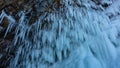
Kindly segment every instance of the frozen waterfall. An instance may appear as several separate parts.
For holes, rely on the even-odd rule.
[[[38,19],[30,24],[29,18],[25,15],[27,15],[27,11],[22,11],[18,13],[19,17],[20,17],[18,21],[13,17],[6,14],[3,10],[0,16],[0,23],[4,17],[8,17],[9,23],[8,27],[4,36],[5,38],[7,35],[7,33],[11,32],[12,29],[15,28],[14,32],[15,34],[14,38],[12,42],[12,45],[16,47],[16,51],[15,56],[14,58],[10,60],[10,65],[7,67],[12,68],[114,68],[115,64],[114,61],[116,60],[117,54],[115,46],[111,41],[112,38],[112,41],[115,37],[108,34],[105,30],[110,29],[107,25],[111,22],[105,14],[101,12],[102,8],[98,7],[100,11],[94,9],[90,7],[95,5],[91,5],[91,2],[87,2],[90,0],[61,0],[62,6],[58,8],[55,7],[54,5],[54,9],[48,10],[48,12],[41,13],[41,15],[39,15]],[[41,7],[42,8],[38,11],[41,12],[46,9]],[[46,5],[47,4],[45,0],[44,5]],[[49,0],[51,1],[50,4],[53,0]]]

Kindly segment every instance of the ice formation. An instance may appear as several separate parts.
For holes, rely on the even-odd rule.
[[[96,8],[94,3],[89,0],[61,0],[62,4],[64,4],[64,6],[56,9],[52,12],[46,13],[48,12],[44,12],[41,16],[39,16],[38,20],[33,23],[30,26],[29,21],[30,20],[26,18],[26,12],[24,11],[19,12],[20,18],[18,22],[15,21],[15,19],[8,15],[3,11],[0,17],[0,22],[2,21],[3,17],[7,16],[10,22],[7,30],[5,35],[5,37],[9,31],[16,25],[14,41],[13,39],[13,45],[17,47],[15,58],[11,60],[11,62],[9,66],[11,68],[114,68],[115,64],[114,63],[117,57],[117,52],[114,43],[117,45],[120,44],[114,40],[116,40],[117,29],[115,28],[110,29],[109,30],[110,26],[108,28],[108,26],[110,22],[106,13],[101,11],[102,10],[101,6],[97,6],[98,10],[93,9],[92,7]],[[100,2],[103,3],[112,3],[107,1],[103,0]],[[100,1],[98,0],[93,0],[96,1]]]

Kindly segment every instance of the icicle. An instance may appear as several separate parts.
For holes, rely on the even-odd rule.
[[[74,2],[74,0],[73,1],[71,0],[63,0],[60,2],[62,2],[66,5],[63,7],[66,13],[64,13],[60,11],[48,13],[46,12],[39,16],[37,21],[30,25],[28,25],[29,23],[27,20],[25,12],[19,12],[20,16],[20,18],[15,30],[15,36],[13,42],[15,46],[18,46],[18,50],[14,59],[15,60],[11,60],[11,67],[10,68],[16,67],[17,68],[22,67],[26,67],[39,68],[43,67],[45,68],[54,66],[56,66],[52,68],[89,68],[87,67],[94,68],[105,68],[109,67],[109,62],[111,61],[117,57],[112,55],[114,53],[116,53],[113,45],[110,42],[107,35],[103,34],[105,33],[100,30],[100,27],[98,23],[103,19],[104,20],[100,14],[97,12],[91,10],[94,10],[90,8],[88,4],[88,0],[75,0],[76,1],[81,5],[81,4],[85,6],[85,7],[76,6],[72,5]],[[14,26],[11,24],[9,24],[7,32],[8,34],[9,30]],[[10,17],[9,19],[12,20],[9,22],[15,22],[13,18]],[[13,66],[12,64],[16,63]],[[47,2],[44,3],[47,4]],[[109,50],[113,49],[112,50],[112,51]],[[111,60],[110,61],[106,61],[109,60]],[[3,16],[2,14],[1,17]],[[104,21],[107,22],[109,21]]]
[[[16,23],[15,19],[14,18],[10,16],[6,16],[9,21],[9,24],[5,33],[4,38],[8,35],[6,34],[9,33],[12,29],[12,27],[13,29]]]
[[[3,20],[6,15],[7,14],[3,11],[5,10],[3,10],[0,16],[0,24],[1,24]]]

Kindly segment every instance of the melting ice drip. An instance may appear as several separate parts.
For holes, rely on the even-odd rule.
[[[101,29],[99,23],[107,23],[106,19],[103,15],[98,12],[91,9],[89,4],[87,4],[86,0],[82,1],[83,0],[78,0],[77,3],[79,4],[75,5],[75,2],[70,0],[66,0],[62,2],[66,5],[58,10],[60,11],[56,11],[51,13],[43,13],[36,22],[31,25],[29,25],[29,21],[26,17],[26,16],[25,12],[20,12],[21,16],[21,17],[15,30],[15,36],[13,42],[14,45],[18,47],[18,49],[16,53],[15,58],[11,60],[10,67],[11,68],[58,68],[111,68],[108,66],[112,65],[112,62],[115,58],[115,54],[116,54],[114,46],[113,46],[108,38],[108,37]],[[14,22],[13,21],[11,17],[9,25]],[[7,32],[6,33],[7,36],[7,33],[12,26],[7,26],[9,27]],[[8,16],[3,14],[0,19],[2,20],[3,16]]]

